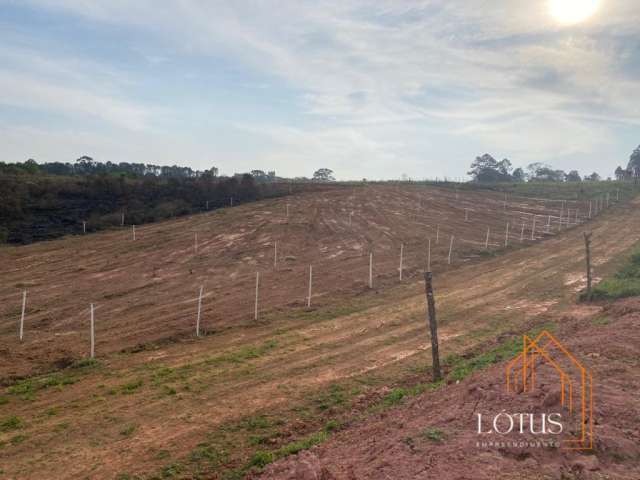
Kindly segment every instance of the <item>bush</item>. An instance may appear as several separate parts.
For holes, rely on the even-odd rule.
[[[628,261],[614,276],[601,282],[593,288],[592,295],[592,299],[597,300],[611,300],[636,296],[640,296],[640,247],[637,247]],[[586,299],[586,293],[582,293],[581,299]]]

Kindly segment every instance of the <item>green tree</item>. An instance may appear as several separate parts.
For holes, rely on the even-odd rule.
[[[574,170],[571,170],[566,176],[566,181],[569,182],[578,182],[582,181],[582,179],[578,171]]]
[[[322,168],[313,173],[313,179],[314,181],[323,182],[331,182],[335,181],[334,172],[330,169],[326,168]]]

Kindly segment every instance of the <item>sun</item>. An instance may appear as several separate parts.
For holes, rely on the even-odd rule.
[[[575,24],[584,21],[593,15],[597,10],[601,0],[549,0],[549,5],[551,14],[556,21],[563,24]]]

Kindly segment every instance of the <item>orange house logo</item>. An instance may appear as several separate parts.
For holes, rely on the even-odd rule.
[[[557,376],[557,380],[560,387],[561,405],[577,418],[576,435],[562,441],[562,448],[572,450],[589,450],[593,448],[593,402],[592,377],[591,372],[582,365],[569,350],[564,347],[553,335],[546,331],[543,331],[533,339],[525,335],[523,339],[523,351],[506,365],[506,383],[507,391],[533,392],[536,387],[536,370],[545,367],[550,367]]]

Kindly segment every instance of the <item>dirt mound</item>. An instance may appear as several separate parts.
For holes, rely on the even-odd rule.
[[[556,410],[573,419],[579,412],[569,413],[560,406],[561,396],[558,383],[549,369],[536,373],[536,384],[533,392],[521,393],[508,392],[505,387],[505,362],[477,373],[461,382],[421,395],[408,404],[382,414],[375,419],[338,434],[326,444],[271,465],[261,479],[384,479],[434,478],[443,479],[639,479],[640,469],[640,377],[637,369],[640,356],[640,299],[628,299],[604,308],[598,315],[585,319],[582,314],[567,319],[556,336],[592,372],[594,401],[593,450],[573,451],[548,444],[532,446],[545,437],[515,433],[501,437],[494,443],[496,436],[478,435],[478,414],[533,412],[537,414]],[[580,425],[569,422],[569,433],[579,433]],[[490,430],[488,421],[482,427],[484,432]]]

